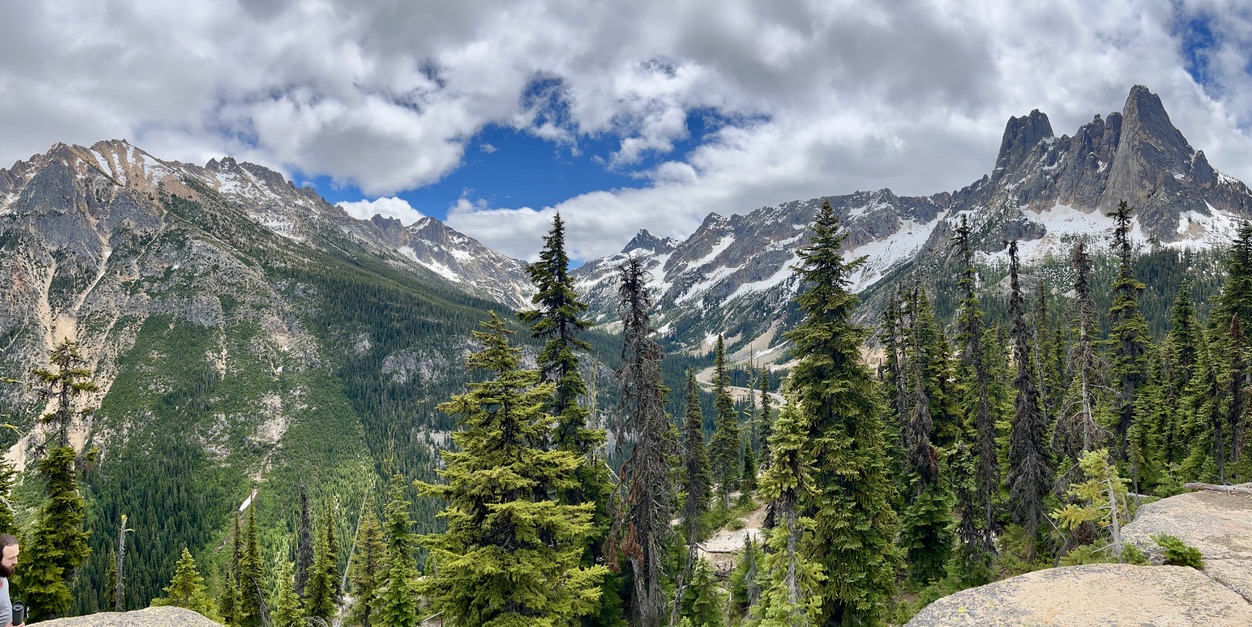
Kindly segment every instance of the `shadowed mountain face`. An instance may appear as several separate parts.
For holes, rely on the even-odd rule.
[[[951,278],[950,238],[962,217],[969,220],[981,262],[993,265],[1006,262],[1006,241],[1019,239],[1025,263],[1067,258],[1075,242],[1087,239],[1095,249],[1105,248],[1113,221],[1105,215],[1125,200],[1134,211],[1134,241],[1146,250],[1155,247],[1202,249],[1225,245],[1239,220],[1252,216],[1252,195],[1243,183],[1215,171],[1172,124],[1159,98],[1142,85],[1133,87],[1121,112],[1095,117],[1072,135],[1056,136],[1045,113],[1037,111],[1008,120],[992,173],[960,190],[921,197],[900,197],[885,189],[781,204],[726,218],[712,213],[689,239],[659,243],[643,232],[617,256],[590,261],[576,272],[581,290],[589,295],[595,315],[606,322],[615,316],[611,274],[626,254],[645,257],[659,298],[659,327],[672,343],[699,352],[708,336],[723,332],[741,350],[736,357],[766,359],[781,354],[777,331],[789,325],[787,303],[798,287],[789,269],[799,261],[795,251],[807,243],[808,227],[822,201],[829,200],[849,233],[844,245],[851,257],[865,256],[867,262],[851,278],[850,288],[871,297],[863,316],[870,316],[885,279],[900,278],[904,272],[935,287]]]

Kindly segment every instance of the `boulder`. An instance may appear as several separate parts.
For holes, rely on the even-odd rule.
[[[43,627],[221,627],[221,625],[193,611],[179,607],[164,606],[166,607],[152,607],[142,610],[127,612],[105,612],[84,616],[49,620],[28,624]]]
[[[1252,605],[1237,593],[1192,568],[1173,566],[1139,566],[1119,564],[1097,564],[1041,570],[987,585],[962,591],[939,600],[924,609],[907,624],[911,627],[979,626],[983,627],[1036,626],[1074,627],[1116,625],[1188,626],[1192,625],[1246,627],[1252,623]]]
[[[1200,550],[1205,563],[1205,573],[1220,583],[1233,589],[1247,599],[1252,600],[1252,496],[1208,491],[1200,491],[1175,496],[1141,506],[1135,518],[1123,531],[1125,541],[1143,550],[1153,562],[1160,563],[1164,560],[1163,550],[1150,538],[1153,534],[1168,534],[1177,537],[1185,543]],[[1247,622],[1252,625],[1252,614]]]

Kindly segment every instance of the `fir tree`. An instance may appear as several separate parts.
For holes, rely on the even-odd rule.
[[[932,432],[929,437],[939,448],[946,448],[962,437],[961,426],[953,392],[950,388],[954,379],[949,356],[951,351],[946,338],[939,328],[926,291],[920,287],[915,287],[911,293],[909,341],[911,351],[923,385],[923,397],[929,405],[928,410],[932,424]]]
[[[294,589],[294,571],[291,561],[282,558],[277,575],[278,581],[278,588],[275,595],[275,611],[273,615],[274,627],[305,627],[307,623],[300,600]]]
[[[296,560],[295,583],[295,590],[298,596],[304,598],[309,573],[314,561],[314,550],[307,492],[305,484],[301,483],[299,487],[299,494],[300,508]]]
[[[1094,349],[1096,324],[1089,281],[1091,270],[1091,262],[1082,242],[1075,247],[1072,259],[1072,267],[1075,272],[1074,292],[1076,297],[1078,310],[1075,329],[1077,340],[1071,352],[1070,362],[1074,377],[1059,414],[1053,433],[1053,449],[1065,456],[1076,460],[1080,455],[1093,450],[1104,440],[1105,432],[1096,421],[1095,410],[1098,401],[1094,391],[1102,379],[1101,366],[1097,361]]]
[[[262,585],[264,577],[258,539],[258,533],[256,523],[256,513],[257,503],[254,497],[248,509],[248,523],[241,556],[237,568],[236,574],[239,592],[235,602],[233,626],[244,627],[258,627],[263,624],[264,589]]]
[[[847,290],[851,275],[865,260],[843,261],[841,249],[844,236],[829,202],[824,202],[813,225],[810,243],[798,252],[802,265],[795,269],[803,286],[796,298],[804,319],[787,335],[797,362],[790,375],[800,409],[805,416],[813,458],[815,494],[804,508],[813,512],[814,528],[808,547],[811,557],[824,567],[827,577],[822,593],[822,625],[878,624],[893,590],[898,553],[894,545],[897,523],[891,504],[894,497],[885,452],[882,398],[868,369],[861,363],[860,348],[867,333],[850,319],[858,299]]]
[[[117,597],[116,592],[118,580],[118,575],[116,553],[114,549],[110,548],[106,569],[105,600],[105,611],[122,611],[117,609]]]
[[[1081,528],[1091,528],[1104,530],[1110,542],[1105,546],[1095,547],[1084,555],[1108,550],[1114,560],[1121,561],[1123,554],[1122,525],[1129,521],[1129,506],[1127,500],[1126,480],[1119,477],[1114,467],[1109,463],[1107,449],[1087,452],[1079,462],[1085,481],[1073,483],[1066,492],[1074,501],[1053,513],[1060,529],[1071,531]]]
[[[1012,321],[1012,335],[1017,373],[1013,383],[1017,393],[1014,413],[1011,424],[1007,481],[1011,499],[1013,521],[1022,525],[1030,538],[1034,538],[1045,514],[1043,500],[1050,491],[1052,469],[1045,445],[1047,427],[1039,408],[1038,388],[1035,380],[1029,335],[1024,318],[1024,307],[1018,277],[1017,243],[1013,241],[1009,245],[1011,292],[1009,314]]]
[[[79,352],[77,343],[69,340],[64,340],[51,351],[48,361],[55,369],[37,368],[31,372],[39,383],[38,393],[42,401],[52,400],[55,404],[55,409],[41,417],[41,422],[52,425],[52,431],[56,438],[56,446],[63,447],[69,446],[69,428],[74,421],[75,417],[92,413],[90,408],[75,411],[75,400],[86,394],[98,391],[98,387],[92,378],[92,372],[87,366],[87,361]]]
[[[758,468],[752,445],[752,438],[749,437],[744,443],[743,450],[742,474],[740,483],[742,490],[742,497],[751,499],[751,492],[756,489]]]
[[[353,593],[353,604],[349,615],[352,623],[367,627],[371,627],[374,609],[377,605],[376,597],[385,583],[387,556],[387,548],[380,524],[374,512],[372,498],[368,498],[363,508],[364,514],[356,537],[354,555],[349,571],[349,580]]]
[[[914,381],[912,412],[906,428],[906,439],[908,443],[908,466],[911,488],[906,509],[901,522],[901,545],[906,551],[909,576],[912,581],[924,585],[943,577],[952,546],[950,504],[946,491],[940,482],[939,453],[930,440],[932,423],[929,412],[930,403],[925,395],[920,364],[914,362],[912,366]]]
[[[682,609],[681,618],[686,625],[705,627],[721,627],[727,624],[724,615],[724,594],[719,585],[715,574],[707,561],[699,558],[694,567],[690,585],[685,587],[682,593]]]
[[[631,257],[621,267],[620,300],[619,312],[623,325],[622,365],[616,374],[621,391],[618,412],[624,419],[622,433],[633,445],[630,458],[623,468],[623,481],[626,491],[610,537],[630,567],[633,584],[631,603],[634,613],[632,624],[644,627],[655,627],[660,624],[665,600],[662,588],[664,548],[670,534],[673,491],[669,477],[669,460],[675,448],[665,407],[666,390],[662,383],[660,367],[664,352],[654,339],[655,331],[650,320],[652,301],[646,286],[648,275],[639,258]]]
[[[712,480],[704,444],[702,427],[703,420],[694,373],[687,370],[685,397],[685,414],[682,445],[684,502],[682,512],[683,524],[687,531],[688,545],[692,546],[702,538],[701,518],[708,509]]]
[[[761,469],[769,468],[770,456],[768,450],[768,444],[773,428],[773,419],[772,399],[770,393],[770,389],[768,369],[763,367],[757,384],[760,395],[760,412],[759,416],[760,426],[758,430],[758,440],[757,450],[762,452],[760,465]]]
[[[715,429],[710,445],[709,456],[714,479],[717,486],[717,492],[723,507],[728,509],[730,505],[729,494],[737,490],[741,475],[740,456],[740,430],[733,400],[728,389],[729,381],[725,365],[725,348],[721,334],[716,342],[714,372],[714,406],[716,410]]]
[[[405,495],[405,481],[398,473],[393,475],[388,494],[389,501],[385,509],[385,531],[387,542],[386,582],[378,598],[376,625],[380,627],[415,627],[419,623],[416,585],[417,579],[416,564],[413,558],[414,540],[412,533],[412,521],[409,514],[410,504]],[[432,560],[428,565],[428,571],[437,570],[438,564]]]
[[[214,620],[218,619],[211,596],[207,593],[203,579],[197,570],[194,558],[184,546],[170,583],[164,588],[165,595],[152,600],[152,606],[176,606],[192,610]]]
[[[732,617],[738,618],[759,600],[761,590],[759,582],[758,563],[760,556],[760,549],[750,534],[745,534],[743,549],[738,556],[729,581],[730,585],[732,609]]]
[[[961,501],[962,520],[961,537],[967,562],[988,565],[995,551],[993,537],[995,525],[993,501],[1000,482],[1000,475],[996,445],[995,408],[992,396],[990,367],[986,360],[983,320],[984,315],[975,292],[975,274],[969,228],[964,215],[956,235],[955,244],[962,261],[963,270],[958,284],[962,297],[957,322],[959,330],[957,341],[960,351],[959,378],[963,383],[961,387],[962,406],[966,424],[975,431],[971,454],[976,461],[973,476],[975,489],[966,491],[968,498]]]
[[[793,403],[787,403],[782,409],[775,426],[769,449],[773,459],[761,480],[760,495],[772,503],[776,524],[769,532],[762,568],[762,589],[760,601],[750,612],[753,617],[761,619],[761,625],[788,626],[816,624],[820,613],[822,572],[819,565],[809,560],[801,548],[806,533],[811,533],[812,520],[800,517],[800,503],[810,497],[813,486],[813,469],[808,453],[809,425]]]
[[[1215,461],[1219,444],[1218,435],[1225,420],[1224,406],[1226,402],[1225,396],[1229,388],[1222,374],[1219,338],[1207,338],[1202,335],[1197,356],[1195,371],[1187,390],[1186,406],[1189,417],[1179,439],[1189,444],[1189,452],[1186,458],[1179,463],[1177,473],[1183,480],[1207,481],[1216,479],[1217,473]]]
[[[491,380],[469,384],[469,390],[440,405],[439,410],[457,417],[461,430],[452,434],[459,451],[441,451],[446,466],[439,473],[445,484],[416,483],[423,494],[441,498],[448,504],[439,515],[448,523],[445,533],[421,536],[421,543],[430,549],[436,568],[419,582],[418,588],[447,621],[468,625],[563,624],[595,610],[604,566],[580,567],[584,539],[590,528],[592,504],[568,505],[537,497],[536,486],[551,486],[558,490],[572,487],[580,459],[569,451],[545,449],[552,417],[542,411],[552,395],[552,383],[540,383],[540,372],[520,368],[520,350],[510,345],[505,324],[494,314],[473,337],[484,346],[470,357],[468,366],[491,373]]]
[[[39,507],[36,521],[22,553],[22,563],[16,588],[21,589],[31,613],[32,620],[44,620],[66,614],[73,602],[69,587],[77,568],[91,552],[87,544],[88,532],[83,529],[86,505],[77,488],[77,477],[74,469],[76,454],[71,446],[52,448],[37,466],[40,476],[46,481],[44,502]]]
[[[314,545],[314,562],[310,569],[303,606],[307,617],[320,619],[329,623],[336,614],[337,596],[339,582],[337,565],[338,555],[335,539],[333,520],[329,503],[327,502]]]
[[[223,621],[227,624],[234,625],[236,618],[236,608],[238,604],[239,593],[238,576],[239,566],[243,553],[243,538],[238,509],[232,511],[232,531],[230,536],[233,546],[232,556],[228,562],[218,603]]]
[[[1134,419],[1136,392],[1145,382],[1149,368],[1147,353],[1150,340],[1147,323],[1139,310],[1138,298],[1146,286],[1133,277],[1131,242],[1129,238],[1130,224],[1130,208],[1123,200],[1112,215],[1115,221],[1113,247],[1119,259],[1119,272],[1112,286],[1113,300],[1109,312],[1111,329],[1109,341],[1111,352],[1111,376],[1113,393],[1114,431],[1117,438],[1116,458],[1123,461],[1127,456],[1127,434]],[[1137,486],[1138,470],[1132,465],[1130,471],[1132,484]]]

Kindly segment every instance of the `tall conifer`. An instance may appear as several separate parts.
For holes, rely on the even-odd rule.
[[[1039,396],[1033,363],[1029,333],[1024,318],[1024,305],[1018,278],[1018,258],[1016,240],[1009,243],[1011,292],[1009,312],[1012,323],[1013,358],[1017,369],[1014,385],[1017,394],[1011,426],[1007,479],[1014,522],[1022,525],[1029,537],[1034,538],[1045,515],[1043,500],[1051,489],[1053,471],[1045,446],[1047,427],[1039,407]]]
[[[537,497],[536,486],[551,486],[558,490],[573,487],[580,458],[568,450],[544,450],[552,415],[542,412],[552,395],[552,383],[540,383],[540,372],[520,368],[520,350],[510,345],[505,325],[494,313],[473,336],[484,348],[470,356],[468,366],[491,373],[491,380],[469,384],[469,390],[440,405],[439,410],[457,417],[461,429],[452,435],[459,451],[441,451],[446,467],[438,472],[445,484],[416,483],[423,494],[442,498],[448,505],[439,515],[448,523],[445,533],[424,535],[420,542],[430,549],[436,568],[418,583],[436,611],[443,611],[445,620],[465,625],[562,624],[593,611],[605,568],[599,566],[581,567],[584,540],[590,529],[592,504],[570,505]]]
[[[682,447],[683,453],[683,486],[685,495],[682,511],[683,524],[686,528],[689,546],[693,545],[701,539],[700,519],[707,510],[711,491],[712,479],[703,438],[703,416],[700,405],[697,385],[694,373],[688,369],[685,390],[685,412]]]
[[[1113,428],[1117,439],[1116,460],[1127,460],[1127,434],[1134,419],[1136,392],[1146,381],[1149,369],[1148,350],[1150,339],[1146,320],[1140,312],[1138,303],[1139,295],[1147,286],[1133,277],[1132,250],[1130,239],[1130,209],[1125,201],[1121,201],[1112,216],[1115,221],[1113,248],[1119,259],[1118,274],[1112,286],[1113,298],[1109,313],[1111,329],[1109,340],[1111,357],[1112,409],[1114,416]],[[1130,478],[1133,486],[1138,487],[1138,469],[1131,463]]]
[[[632,455],[622,469],[625,492],[610,538],[630,567],[633,583],[631,603],[634,613],[632,624],[644,627],[656,627],[661,623],[665,601],[662,585],[665,544],[670,535],[674,491],[670,481],[670,459],[676,447],[665,410],[665,393],[660,368],[664,353],[654,338],[656,332],[651,323],[652,300],[646,285],[649,276],[639,259],[632,256],[621,266],[620,300],[619,311],[623,326],[622,366],[616,374],[621,391],[618,413],[623,417],[622,431],[625,439],[633,443]]]
[[[796,268],[802,287],[796,298],[804,319],[787,335],[797,362],[792,371],[792,388],[807,426],[813,459],[815,493],[804,506],[813,513],[814,531],[806,549],[828,575],[822,590],[821,625],[877,624],[894,590],[894,573],[899,557],[895,544],[897,521],[891,506],[894,497],[885,452],[882,396],[869,370],[861,361],[860,349],[867,333],[850,319],[858,299],[847,291],[851,275],[864,261],[864,257],[845,263],[841,248],[845,236],[829,203],[824,201],[813,225],[811,241],[798,252],[802,264]]]
[[[740,430],[733,400],[729,391],[729,380],[725,364],[725,350],[722,336],[718,334],[715,352],[714,377],[714,405],[716,410],[715,429],[710,445],[709,456],[714,480],[717,486],[717,493],[724,508],[729,508],[729,494],[737,489],[741,477],[740,454]]]

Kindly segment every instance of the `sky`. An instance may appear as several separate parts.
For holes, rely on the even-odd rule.
[[[198,163],[226,155],[272,167],[363,219],[379,212],[408,222],[430,215],[512,257],[533,260],[557,210],[567,222],[567,250],[579,260],[614,254],[642,227],[662,236],[685,237],[711,212],[729,215],[793,200],[888,187],[898,194],[928,194],[959,189],[991,171],[1006,119],[1038,109],[1048,114],[1056,134],[1071,134],[1095,115],[1120,111],[1132,85],[1144,84],[1160,96],[1174,123],[1215,168],[1252,183],[1252,6],[1238,0],[989,2],[834,0],[518,0],[509,2],[401,0],[51,0],[8,3],[0,28],[0,167],[45,152],[57,142],[86,145],[105,139],[125,139],[159,158]]]

